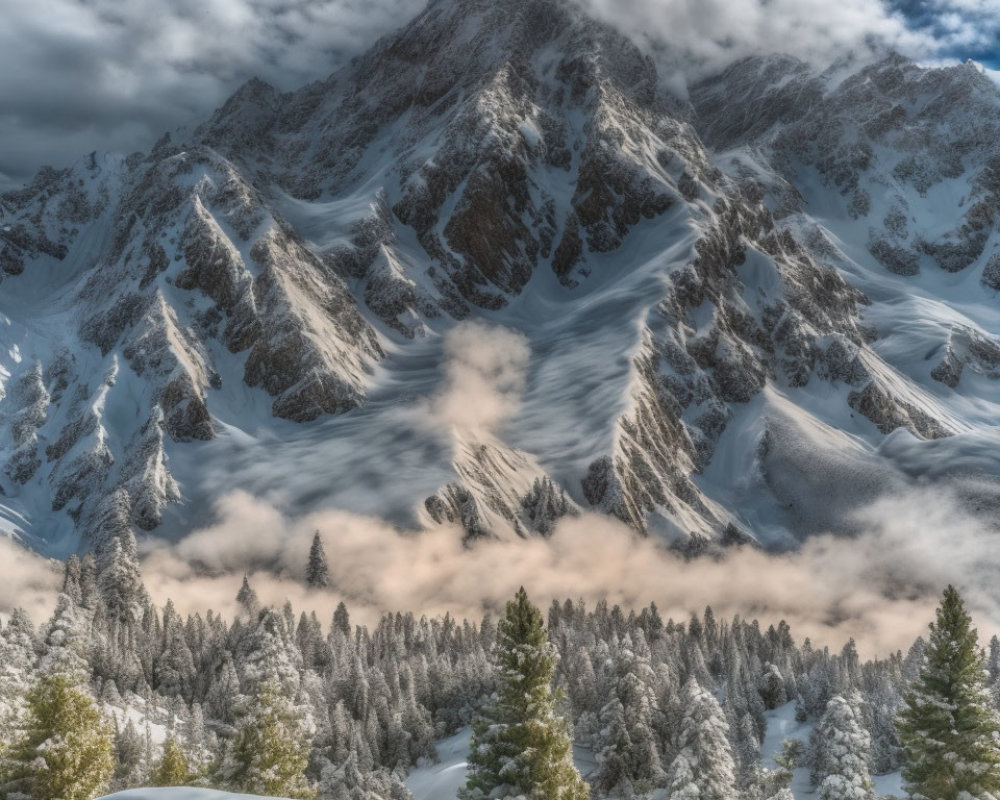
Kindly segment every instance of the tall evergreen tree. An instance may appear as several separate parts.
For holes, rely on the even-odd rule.
[[[108,617],[112,620],[125,623],[138,620],[149,598],[142,580],[138,557],[138,547],[133,533],[127,529],[120,535],[115,538],[109,549],[109,557],[98,578],[98,586]]]
[[[117,728],[115,739],[115,766],[111,789],[117,791],[144,785],[148,776],[146,771],[144,742],[133,721],[129,718],[124,728]]]
[[[308,586],[313,589],[327,589],[330,583],[329,566],[318,529],[314,535],[309,554],[306,573],[306,581]]]
[[[316,793],[304,775],[308,762],[308,744],[300,722],[287,700],[282,697],[276,686],[264,684],[255,703],[240,725],[230,754],[223,766],[221,777],[230,784],[248,793],[310,800]]]
[[[496,652],[499,688],[496,702],[475,722],[468,783],[460,792],[461,800],[479,800],[523,796],[533,800],[587,800],[590,792],[572,763],[571,741],[566,722],[556,714],[551,682],[556,661],[555,652],[547,637],[541,612],[531,603],[522,587],[507,605],[505,617],[498,623]]]
[[[260,602],[258,596],[249,583],[248,575],[244,574],[243,580],[239,592],[237,593],[236,600],[242,610],[252,619],[256,617],[260,610]]]
[[[862,726],[859,713],[843,696],[835,695],[829,702],[826,710],[814,733],[814,765],[813,776],[821,800],[868,800],[873,797],[872,783],[869,772],[870,743],[869,733]]]
[[[684,714],[679,734],[679,751],[671,766],[667,796],[671,800],[731,800],[739,796],[736,785],[735,765],[729,741],[729,727],[717,699],[691,677],[684,686],[683,699]]]
[[[931,627],[923,665],[905,700],[905,705],[897,719],[899,734],[908,759],[902,771],[905,789],[914,797],[932,800],[956,800],[960,798],[987,798],[1000,793],[1000,726],[996,713],[990,706],[986,684],[985,657],[961,597],[954,587],[948,586]]]
[[[27,694],[27,714],[22,734],[5,761],[5,773],[0,784],[5,784],[9,796],[21,796],[37,800],[90,800],[107,787],[114,768],[114,748],[111,730],[92,699],[77,688],[69,677],[61,674],[48,674],[41,677]]]
[[[151,785],[158,787],[169,787],[184,786],[190,781],[191,777],[186,757],[176,738],[172,736],[166,740],[160,761],[151,778]]]
[[[349,638],[351,634],[350,619],[349,613],[347,608],[343,601],[338,603],[333,616],[332,630],[341,633],[344,637]]]

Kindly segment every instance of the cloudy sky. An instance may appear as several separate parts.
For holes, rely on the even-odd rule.
[[[19,185],[42,163],[64,166],[92,150],[130,151],[147,148],[164,131],[195,121],[216,107],[242,82],[255,74],[286,90],[325,75],[421,10],[424,0],[0,0],[0,190]],[[693,72],[708,70],[735,56],[778,50],[829,60],[846,51],[868,51],[872,45],[890,46],[925,61],[973,58],[1000,67],[1000,0],[618,0],[583,0],[592,11],[632,33],[650,35],[682,54]]]

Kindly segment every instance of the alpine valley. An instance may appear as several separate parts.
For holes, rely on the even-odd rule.
[[[741,541],[783,550],[818,532],[854,533],[859,508],[907,487],[948,486],[973,513],[995,518],[1000,494],[1000,297],[1000,90],[975,64],[929,69],[892,54],[872,63],[839,62],[826,70],[776,55],[742,60],[678,97],[659,82],[656,64],[637,44],[563,0],[433,0],[417,18],[326,79],[286,94],[251,80],[196,129],[164,136],[147,154],[85,156],[68,170],[42,169],[28,186],[0,197],[0,529],[49,556],[103,547],[128,528],[174,539],[210,518],[214,499],[238,488],[298,513],[333,507],[380,516],[403,527],[459,525],[468,537],[544,537],[562,515],[596,510],[692,552]],[[426,409],[446,388],[454,345],[464,335],[493,348],[525,348],[516,406],[493,426],[428,425]]]

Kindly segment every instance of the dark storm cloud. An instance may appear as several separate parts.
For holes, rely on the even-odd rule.
[[[6,0],[0,29],[0,185],[23,182],[41,163],[69,164],[78,156],[95,149],[125,151],[148,147],[163,131],[196,121],[217,106],[242,82],[255,74],[285,89],[328,74],[379,37],[418,13],[424,0],[123,0]]]
[[[0,0],[0,188],[24,181],[42,162],[62,166],[93,150],[128,151],[147,148],[164,131],[199,120],[220,104],[242,82],[255,74],[286,90],[327,74],[417,13],[425,0]],[[1000,0],[892,0],[890,5],[871,0],[581,0],[588,10],[672,55],[678,89],[691,76],[719,67],[734,57],[761,52],[791,51],[794,55],[829,61],[846,52],[866,58],[875,42],[923,59],[973,57],[987,61],[996,48],[1000,17]]]

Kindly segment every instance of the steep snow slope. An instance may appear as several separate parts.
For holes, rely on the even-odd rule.
[[[930,480],[961,483],[983,509],[995,503],[998,327],[1000,172],[994,152],[1000,95],[973,67],[928,71],[895,57],[852,75],[824,73],[784,57],[743,62],[696,89],[687,105],[659,88],[654,65],[630,41],[561,0],[434,0],[417,19],[338,73],[287,95],[252,80],[184,141],[161,140],[151,153],[121,158],[92,155],[67,172],[43,171],[29,187],[0,198],[0,528],[49,553],[103,545],[127,525],[173,538],[204,521],[218,495],[240,487],[294,514],[331,506],[381,515],[401,525],[461,524],[468,536],[545,535],[559,515],[594,509],[696,550],[714,543],[754,540],[779,549],[819,530],[853,531],[850,513],[883,493]],[[486,428],[465,428],[427,410],[442,393],[462,391],[448,382],[455,341],[470,318],[518,331],[528,346],[518,407]],[[484,353],[505,348],[501,338],[470,344]]]

